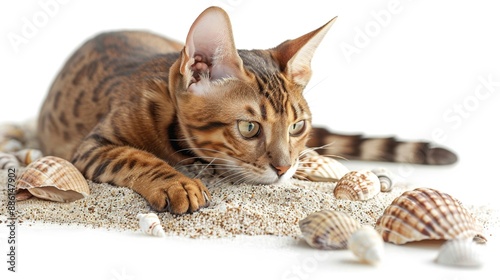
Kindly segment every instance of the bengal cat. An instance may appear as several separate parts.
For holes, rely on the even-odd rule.
[[[292,178],[299,165],[299,155],[306,149],[306,145],[321,146],[332,142],[336,143],[323,152],[351,158],[374,160],[403,161],[436,164],[446,164],[456,161],[454,154],[443,149],[433,149],[426,143],[399,142],[394,139],[366,139],[359,135],[343,136],[312,128],[311,121],[312,115],[302,93],[311,76],[310,62],[314,51],[333,23],[334,19],[317,29],[296,39],[286,41],[274,48],[263,50],[236,50],[231,25],[227,14],[221,8],[209,7],[196,19],[189,31],[185,45],[156,35],[144,32],[115,32],[102,34],[88,41],[74,53],[57,76],[41,109],[38,122],[38,135],[43,153],[69,159],[88,179],[131,188],[145,198],[155,210],[176,213],[192,212],[209,204],[211,197],[208,189],[200,180],[189,178],[172,167],[178,164],[189,164],[199,159],[214,166],[234,181],[261,184],[272,184]]]

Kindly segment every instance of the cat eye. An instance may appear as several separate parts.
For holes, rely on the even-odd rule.
[[[259,134],[260,130],[260,124],[256,122],[246,121],[238,121],[238,129],[241,135],[245,138],[251,138],[255,137]]]
[[[289,134],[292,136],[298,136],[304,131],[305,125],[305,121],[303,120],[301,121],[300,121],[291,125],[289,128]]]

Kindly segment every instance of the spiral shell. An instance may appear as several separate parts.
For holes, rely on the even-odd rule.
[[[482,227],[478,225],[474,219],[462,205],[459,201],[447,194],[433,189],[425,188],[419,188],[404,193],[393,201],[390,206],[386,208],[382,216],[377,220],[375,228],[382,236],[384,241],[391,242],[395,244],[403,244],[408,242],[424,240],[448,240],[458,238],[474,238],[479,242],[486,242],[486,238],[482,234]]]
[[[378,232],[372,227],[365,225],[358,230],[352,234],[348,241],[348,247],[353,253],[356,256],[363,262],[371,264],[376,264],[380,262],[383,257],[384,251],[384,242],[382,238]]]
[[[16,168],[20,167],[20,163],[16,156],[12,154],[3,152],[0,152],[0,169]]]
[[[300,158],[300,167],[294,176],[300,179],[306,179],[311,181],[320,182],[336,182],[349,171],[343,164],[333,158],[322,156],[314,152],[310,152]]]
[[[138,214],[137,217],[139,220],[139,226],[142,232],[146,234],[158,237],[164,237],[166,236],[164,230],[158,217],[155,213],[149,213],[147,214]]]
[[[17,190],[27,189],[33,195],[39,198],[60,202],[69,202],[86,197],[91,193],[87,182],[79,170],[66,160],[57,157],[47,156],[39,159],[29,164],[17,180]],[[22,199],[21,195],[15,198]]]
[[[377,168],[372,170],[372,171],[378,178],[380,182],[380,190],[383,192],[390,192],[392,189],[394,185],[394,175],[388,169],[384,168]]]
[[[323,210],[311,214],[299,222],[299,226],[305,240],[311,247],[319,249],[346,249],[347,247],[348,240],[353,233],[361,227],[360,223],[347,214],[333,210]]]
[[[336,186],[334,190],[334,196],[339,199],[344,199],[356,201],[362,201],[367,200],[372,198],[380,192],[380,183],[378,177],[370,171],[366,170],[364,171],[352,171],[343,176],[339,181]]]
[[[469,239],[456,239],[447,241],[441,248],[436,259],[437,263],[445,265],[457,266],[470,267],[477,267],[482,266],[483,262],[483,255],[482,248],[475,242]]]

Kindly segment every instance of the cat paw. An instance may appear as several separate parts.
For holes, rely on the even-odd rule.
[[[177,214],[191,213],[196,211],[203,207],[208,206],[211,200],[211,196],[205,185],[199,179],[193,179],[183,176],[179,176],[151,188],[151,191],[146,198],[153,208],[158,211],[169,211],[170,213]]]

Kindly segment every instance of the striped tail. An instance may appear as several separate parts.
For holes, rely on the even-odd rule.
[[[423,164],[430,165],[448,165],[457,162],[458,158],[456,154],[444,148],[438,147],[434,147],[430,142],[410,141],[402,141],[393,137],[366,137],[362,135],[351,135],[334,133],[322,128],[314,127],[311,134],[311,138],[308,143],[308,147],[322,147],[316,151],[320,154],[324,155],[337,156],[350,160],[377,161]]]

